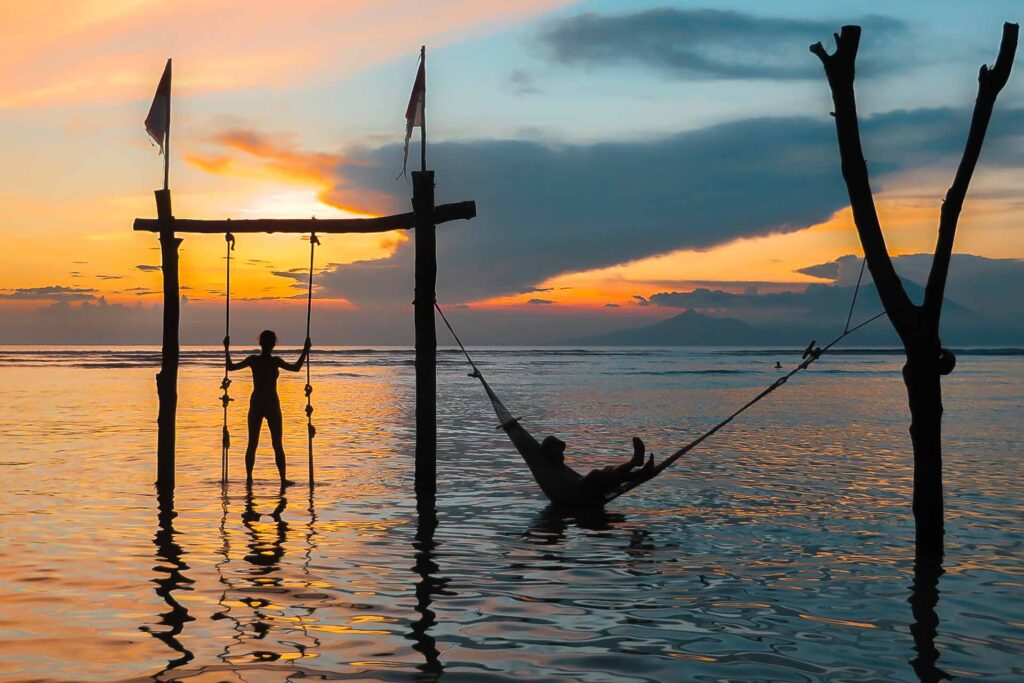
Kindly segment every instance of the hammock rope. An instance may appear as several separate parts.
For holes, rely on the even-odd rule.
[[[228,353],[230,342],[230,312],[231,254],[235,246],[235,238],[231,232],[225,233],[226,251],[225,322],[225,358],[224,375],[220,386],[222,393],[220,399],[223,409],[221,475],[221,482],[226,484],[228,477],[228,463],[230,444],[230,433],[228,427],[228,404],[234,400],[229,394],[228,390],[232,382],[229,376]]]
[[[306,365],[306,383],[304,389],[306,400],[305,413],[307,417],[308,465],[308,473],[310,486],[314,483],[313,440],[316,434],[316,428],[311,421],[314,410],[311,400],[313,389],[311,378],[310,356],[307,352]],[[314,258],[315,248],[321,243],[314,231],[309,237],[310,245],[310,257],[307,299],[306,334],[306,339],[310,340],[314,266]]]
[[[812,364],[841,341],[858,330],[886,314],[884,310],[851,328],[848,321],[843,332],[823,347],[816,346],[816,340],[812,340],[803,353],[801,362],[786,374],[780,377],[728,416],[696,438],[661,461],[645,475],[631,480],[606,493],[604,497],[604,503],[609,502],[655,477],[673,464],[684,455],[726,426],[741,414],[782,386],[792,377]],[[491,402],[500,423],[499,429],[504,429],[518,422],[521,418],[514,417],[487,382],[440,307],[435,300],[435,308],[473,369],[469,376],[478,379],[481,383]],[[854,304],[861,284],[859,279],[853,295]],[[533,472],[533,466],[528,459],[527,463]],[[849,313],[852,317],[853,304]]]

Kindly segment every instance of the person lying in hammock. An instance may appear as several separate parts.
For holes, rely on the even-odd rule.
[[[653,454],[645,461],[645,446],[643,441],[635,436],[632,441],[634,452],[632,458],[622,463],[592,470],[584,475],[565,464],[564,454],[566,443],[554,436],[546,436],[540,444],[516,419],[502,425],[517,448],[524,456],[536,479],[547,497],[556,504],[575,506],[603,505],[607,494],[612,492],[625,483],[649,476],[654,468]]]
[[[272,354],[278,338],[273,330],[264,330],[258,338],[262,353],[249,356],[239,363],[232,362],[230,355],[230,337],[225,337],[224,342],[226,367],[230,372],[250,367],[253,378],[253,389],[250,399],[248,415],[248,441],[245,455],[246,483],[251,486],[256,452],[263,420],[266,419],[270,431],[275,460],[282,486],[289,486],[295,483],[286,478],[286,463],[282,440],[282,414],[276,384],[280,368],[296,373],[302,368],[311,347],[311,341],[307,336],[302,352],[295,363],[289,363]]]

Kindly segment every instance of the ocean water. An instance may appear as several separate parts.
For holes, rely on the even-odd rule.
[[[572,515],[550,509],[496,423],[484,394],[455,352],[443,349],[439,369],[439,477],[436,518],[418,518],[412,493],[414,432],[412,351],[340,348],[314,351],[316,486],[307,486],[303,375],[281,374],[290,474],[301,482],[280,495],[266,432],[251,493],[243,485],[244,414],[249,378],[239,372],[232,387],[230,483],[219,484],[221,415],[217,350],[186,349],[179,387],[177,492],[160,507],[155,492],[155,349],[0,348],[0,681],[170,681],[424,680],[483,681],[803,681],[1024,680],[1024,467],[1019,429],[1024,405],[1024,354],[1007,350],[960,353],[957,371],[945,381],[946,556],[942,566],[915,567],[910,499],[912,475],[906,403],[897,354],[862,349],[827,356],[656,479],[612,503],[603,514]],[[475,351],[488,380],[538,437],[554,432],[568,442],[568,461],[582,470],[625,458],[635,434],[660,458],[694,437],[777,377],[773,364],[800,361],[792,351],[766,349],[499,349]]]

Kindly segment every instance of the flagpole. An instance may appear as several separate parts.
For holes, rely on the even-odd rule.
[[[165,191],[169,189],[169,161],[171,118],[171,111],[170,82],[168,84],[168,91],[166,107],[166,129],[164,151],[164,183],[163,188]],[[167,68],[170,81],[172,65],[172,61],[169,57]]]
[[[421,171],[425,172],[427,170],[426,159],[426,88],[425,81],[426,77],[425,62],[425,45],[421,47],[421,63],[424,75],[423,84],[422,104],[423,110],[421,133]]]

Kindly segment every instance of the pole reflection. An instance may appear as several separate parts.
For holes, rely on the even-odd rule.
[[[174,597],[177,590],[191,590],[192,581],[185,573],[190,567],[183,559],[184,551],[176,541],[177,532],[172,524],[175,517],[173,490],[158,490],[157,497],[158,508],[157,529],[153,539],[158,563],[152,568],[158,577],[151,580],[156,585],[155,592],[170,609],[157,615],[157,627],[143,625],[138,628],[158,639],[178,655],[169,659],[165,668],[153,677],[159,681],[163,674],[194,660],[194,654],[180,642],[179,637],[183,633],[185,622],[194,621],[187,609]]]
[[[407,639],[414,641],[413,648],[424,657],[424,662],[416,667],[428,677],[424,680],[436,680],[440,678],[444,670],[435,638],[430,634],[430,629],[437,623],[436,614],[432,608],[434,596],[442,594],[448,579],[436,576],[440,568],[435,561],[435,552],[439,544],[433,539],[438,523],[436,509],[432,501],[419,501],[417,531],[413,545],[415,552],[415,563],[413,569],[419,578],[415,586],[417,620],[411,624]]]
[[[909,599],[914,620],[910,627],[917,656],[909,662],[921,683],[933,683],[944,680],[951,680],[952,676],[937,666],[940,654],[935,644],[940,621],[936,612],[940,592],[938,586],[940,577],[944,574],[943,563],[944,554],[941,547],[936,551],[923,549],[919,544],[915,553],[914,576]]]

